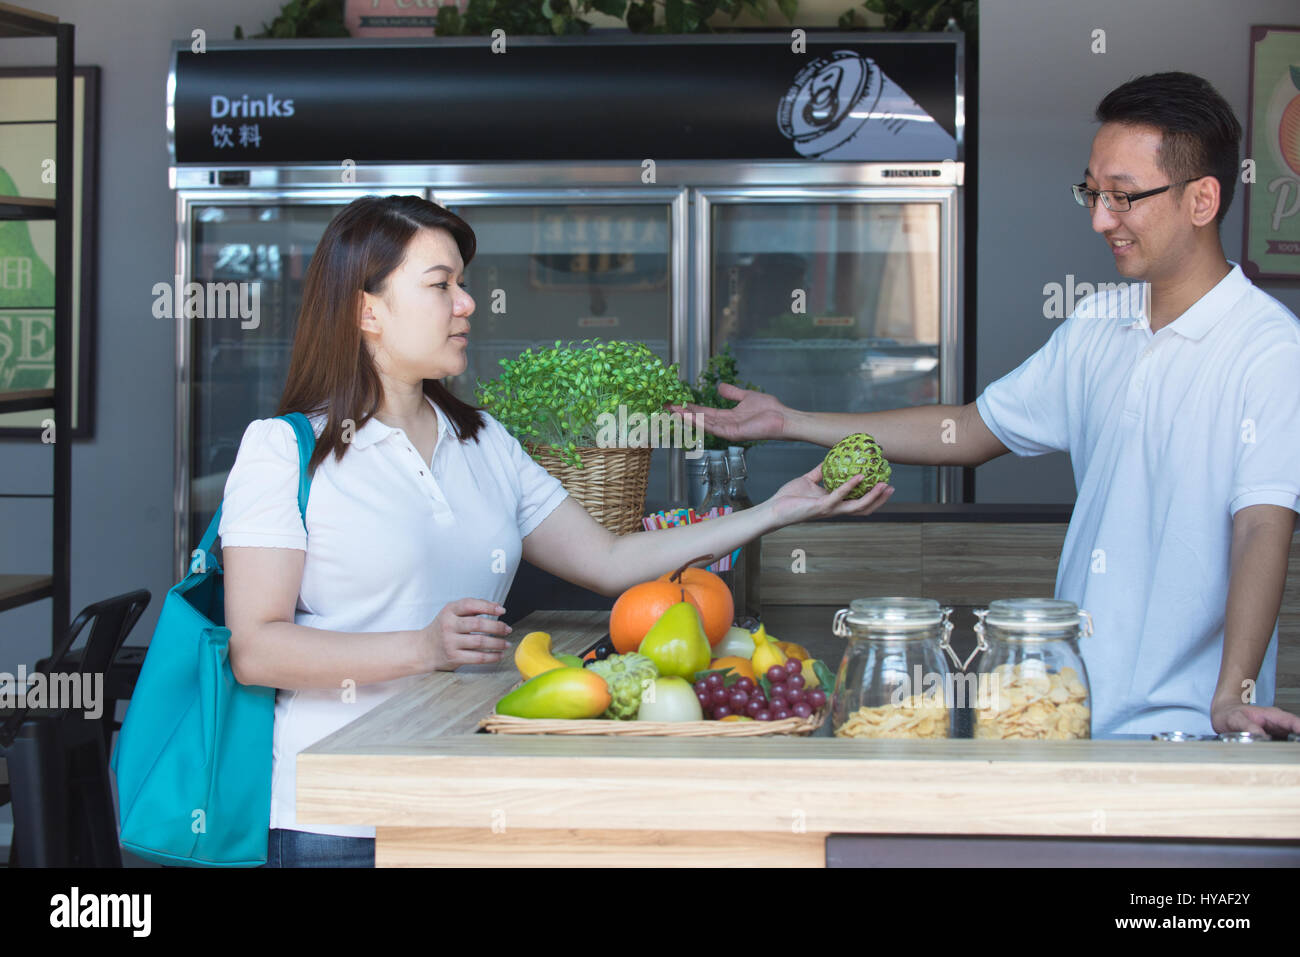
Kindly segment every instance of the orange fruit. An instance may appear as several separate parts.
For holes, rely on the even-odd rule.
[[[721,577],[703,568],[685,568],[681,578],[690,602],[699,610],[703,626],[711,646],[719,645],[733,622],[735,613],[733,596]],[[668,582],[674,572],[660,577],[659,582]]]
[[[755,720],[749,716],[745,716],[734,714],[732,714],[718,720],[734,722],[747,721]]]
[[[773,641],[785,654],[789,658],[795,658],[801,661],[809,660],[811,656],[807,649],[797,643],[781,641]]]
[[[750,660],[735,656],[727,656],[713,660],[708,669],[713,670],[727,669],[729,673],[733,671],[741,676],[753,680],[755,678]]]
[[[662,580],[655,580],[634,585],[621,594],[611,610],[610,623],[610,638],[617,652],[623,654],[636,651],[650,629],[670,606],[684,600],[699,608],[691,593],[679,585]]]

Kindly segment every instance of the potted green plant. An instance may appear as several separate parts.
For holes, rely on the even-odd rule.
[[[720,396],[717,385],[724,383],[759,392],[765,391],[748,381],[740,382],[738,375],[737,359],[731,351],[730,343],[726,343],[719,352],[710,357],[691,390],[693,403],[706,407],[727,409],[734,408],[738,403]],[[688,492],[691,504],[698,504],[703,497],[707,474],[706,459],[702,456],[686,461]],[[706,451],[725,450],[732,445],[747,449],[755,445],[757,441],[733,441],[724,439],[705,431],[703,447]]]
[[[737,402],[721,397],[717,387],[723,383],[758,392],[765,391],[749,382],[741,382],[738,377],[737,359],[731,351],[730,343],[726,343],[719,352],[711,356],[691,390],[694,404],[710,407],[726,409],[735,408]],[[752,447],[757,441],[731,441],[706,433],[704,448],[708,450],[724,450],[730,446]]]
[[[681,416],[669,416],[664,405],[690,402],[691,390],[680,380],[677,364],[667,365],[642,342],[590,340],[536,350],[528,349],[517,358],[500,360],[502,372],[494,379],[477,383],[476,401],[493,416],[605,526],[620,533],[640,527],[652,448],[683,440]]]

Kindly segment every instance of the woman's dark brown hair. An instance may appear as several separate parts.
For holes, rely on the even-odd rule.
[[[455,240],[466,267],[477,250],[474,232],[464,220],[440,206],[417,196],[362,197],[347,205],[327,226],[308,264],[287,382],[276,414],[326,412],[326,422],[308,466],[312,471],[332,452],[339,461],[347,450],[344,425],[349,418],[357,431],[377,413],[382,399],[382,384],[358,326],[363,291],[380,296],[391,273],[402,263],[410,241],[421,228],[445,229]],[[460,400],[437,380],[424,380],[423,390],[452,421],[460,441],[475,439],[484,422],[479,409]]]

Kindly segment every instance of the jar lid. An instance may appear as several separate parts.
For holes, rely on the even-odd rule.
[[[886,626],[893,627],[930,627],[942,624],[949,609],[942,608],[937,600],[931,599],[904,597],[879,597],[852,600],[846,621],[851,624],[872,627]]]
[[[990,601],[985,621],[998,627],[1038,627],[1059,628],[1077,625],[1079,620],[1079,610],[1076,603],[1059,599],[1037,598],[1015,598]]]

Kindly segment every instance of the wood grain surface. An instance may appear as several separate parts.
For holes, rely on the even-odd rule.
[[[479,867],[608,867],[613,866],[678,867],[825,867],[825,833],[752,834],[736,831],[703,832],[641,831],[529,829],[495,828],[379,828],[376,847],[376,867],[431,866]]]
[[[465,839],[442,829],[466,829],[486,840],[498,831],[741,832],[761,834],[922,833],[1233,838],[1300,840],[1300,746],[1281,742],[1250,745],[1132,741],[848,741],[834,738],[698,739],[488,735],[466,733],[518,677],[502,665],[475,675],[437,674],[298,755],[297,812],[302,824],[360,824],[399,829],[424,848],[401,861],[452,860]],[[549,630],[559,651],[580,651],[605,632],[605,612],[549,612],[527,617],[514,631]],[[539,834],[537,843],[518,846],[519,861],[538,856],[553,838]],[[655,841],[681,844],[679,837],[619,839],[649,841],[648,855],[666,854]]]
[[[1275,705],[1293,713],[1300,713],[1300,535],[1293,538],[1290,552],[1288,574],[1278,624],[1278,649],[1276,691]]]
[[[847,605],[849,601],[868,595],[915,595],[922,587],[922,526],[918,524],[879,523],[875,524],[805,523],[763,535],[761,563],[762,603],[778,605],[825,604]]]
[[[1285,743],[1247,745],[1141,742],[846,741],[838,739],[748,739],[740,740],[573,738],[478,735],[449,737],[405,746],[390,742],[352,753],[304,752],[299,756],[297,794],[299,824],[361,824],[403,828],[541,829],[711,831],[853,833],[922,833],[1235,838],[1300,840],[1300,749]]]

